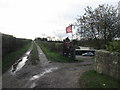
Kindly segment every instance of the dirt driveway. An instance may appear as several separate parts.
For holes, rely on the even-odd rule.
[[[39,53],[39,58],[40,60],[39,64],[35,65],[32,65],[30,60],[28,60],[22,68],[22,69],[18,71],[14,74],[11,74],[11,68],[5,73],[4,73],[2,78],[3,82],[3,88],[82,88],[82,87],[79,83],[79,79],[80,77],[85,71],[93,69],[93,63],[94,61],[92,57],[75,56],[78,58],[82,60],[84,60],[84,62],[78,63],[60,63],[52,62],[48,61],[46,57],[42,51],[36,43]]]

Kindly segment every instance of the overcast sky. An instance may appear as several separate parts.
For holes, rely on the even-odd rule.
[[[84,9],[86,6],[90,6],[94,8],[98,6],[100,4],[108,4],[117,7],[118,1],[120,0],[0,0],[0,32],[13,35],[16,37],[23,38],[29,38],[34,39],[35,37],[44,36],[56,36],[60,37],[67,36],[66,32],[65,34],[65,29],[68,25],[73,23],[75,22],[78,15],[80,16],[84,14]],[[75,33],[75,28],[74,31]]]

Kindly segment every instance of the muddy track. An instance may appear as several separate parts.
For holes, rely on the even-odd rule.
[[[30,60],[28,60],[22,68],[22,69],[18,71],[13,75],[10,72],[11,69],[4,73],[2,80],[3,80],[3,88],[82,88],[82,87],[79,83],[79,79],[80,77],[85,71],[93,69],[93,61],[91,57],[88,57],[76,56],[76,58],[79,58],[85,61],[81,63],[62,63],[52,62],[48,61],[45,55],[37,44],[35,43],[38,49],[40,62],[36,65],[32,65]]]

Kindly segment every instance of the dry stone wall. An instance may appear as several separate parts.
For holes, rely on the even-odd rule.
[[[108,75],[120,80],[120,53],[114,52],[115,53],[101,50],[97,50],[96,52],[96,56],[95,60],[94,69],[99,73]]]

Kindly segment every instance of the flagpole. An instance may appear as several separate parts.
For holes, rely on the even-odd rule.
[[[71,35],[72,33],[72,42],[73,40],[73,29]],[[72,24],[71,24],[72,26],[74,25]]]
[[[72,41],[73,39],[73,32],[71,33],[72,35]]]
[[[70,25],[74,26],[74,28],[75,30],[75,25],[76,26],[78,25],[72,24]],[[72,38],[73,40],[73,36],[76,34],[73,34],[73,29],[72,32]]]
[[[75,26],[79,26],[74,24],[69,24],[69,26],[68,27],[66,27],[66,33],[71,33],[72,36],[72,40],[73,40],[73,36],[75,35],[73,34],[72,26],[74,26],[74,29],[75,29]],[[70,26],[71,26],[71,30],[70,30]],[[77,34],[76,37],[77,37]],[[70,31],[69,30],[70,30]]]

